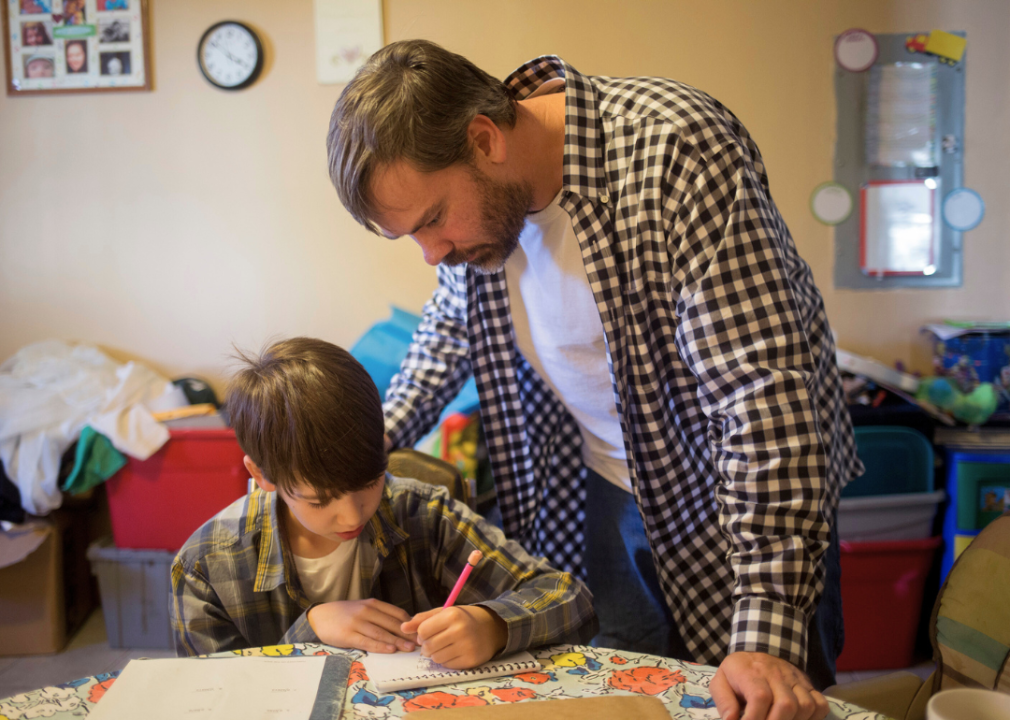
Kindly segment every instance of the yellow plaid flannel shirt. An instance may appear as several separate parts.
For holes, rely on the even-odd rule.
[[[545,644],[589,642],[598,628],[588,588],[570,574],[553,569],[545,560],[529,555],[517,542],[506,539],[502,532],[461,503],[452,500],[445,489],[387,475],[382,501],[360,537],[362,587],[366,595],[393,604],[412,614],[442,606],[473,549],[485,555],[470,576],[456,604],[478,604],[497,613],[508,625],[508,641],[503,654]],[[178,654],[193,655],[267,645],[319,641],[306,618],[311,605],[303,591],[278,512],[282,499],[258,489],[218,513],[194,533],[177,555],[172,566],[171,622]]]

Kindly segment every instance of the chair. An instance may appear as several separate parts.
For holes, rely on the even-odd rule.
[[[931,616],[931,635],[936,669],[925,682],[909,672],[894,673],[869,680],[829,687],[824,694],[886,715],[897,720],[924,720],[927,701],[935,692],[960,687],[984,688],[1010,694],[1010,601],[1010,512],[1006,512],[983,529],[956,561],[941,589]]]
[[[471,494],[469,485],[455,466],[443,460],[409,448],[400,448],[389,453],[388,471],[394,476],[417,479],[422,482],[447,487],[451,497],[466,504],[469,508],[474,509],[475,498]]]

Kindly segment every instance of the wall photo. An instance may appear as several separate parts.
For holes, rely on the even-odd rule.
[[[147,0],[4,0],[3,23],[7,39],[5,59],[8,95],[75,93],[151,89],[148,14]]]

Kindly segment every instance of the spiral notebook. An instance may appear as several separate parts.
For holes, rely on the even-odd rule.
[[[390,692],[498,677],[540,670],[540,663],[526,651],[493,660],[468,670],[453,670],[421,656],[418,649],[412,652],[400,652],[392,654],[369,654],[362,660],[369,678],[380,692]]]

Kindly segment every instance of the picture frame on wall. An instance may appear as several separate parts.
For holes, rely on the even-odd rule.
[[[3,21],[7,92],[9,96],[120,91],[151,91],[151,76],[149,13],[148,0],[0,0],[3,4]]]

